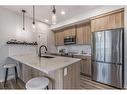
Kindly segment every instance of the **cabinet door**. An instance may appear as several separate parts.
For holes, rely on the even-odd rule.
[[[95,30],[96,26],[96,20],[91,20],[91,32],[95,32],[96,28]]]
[[[64,44],[63,31],[59,31],[61,32],[56,32],[55,35],[55,44],[58,45],[64,45]]]
[[[64,31],[63,35],[64,34],[63,36],[65,37],[69,36],[69,29],[64,29],[63,33]]]
[[[63,31],[61,32],[59,32],[59,45],[64,45],[64,42]]]
[[[76,43],[79,44],[84,44],[84,35],[83,31],[84,33],[83,29],[83,25],[78,25],[77,28],[76,39]]]
[[[78,63],[75,63],[64,68],[63,70],[64,78],[63,83],[64,89],[79,89],[80,85],[80,62],[76,62]],[[65,69],[66,69],[66,70],[65,71]]]
[[[69,27],[65,29],[64,30],[64,37],[71,36],[75,36],[76,32],[75,34],[75,26],[71,26],[73,27]]]
[[[74,36],[76,35],[75,26],[74,26],[70,28],[69,31],[69,35]]]
[[[77,44],[90,44],[91,40],[91,36],[90,23],[86,24],[82,24],[77,26],[77,34],[76,32],[77,36],[76,34],[77,41]]]
[[[91,21],[92,32],[104,30],[108,28],[108,16],[103,16],[105,17],[100,17]]]
[[[84,30],[83,35],[83,44],[89,45],[91,42],[91,35],[90,24],[86,24],[83,28],[83,32]]]
[[[123,27],[124,23],[123,18],[124,20],[124,12],[118,12],[120,13],[116,13],[115,16],[115,28],[119,28]]]
[[[89,58],[83,59],[82,59],[80,67],[82,75],[83,74],[89,76],[91,76],[91,58],[87,57]]]
[[[123,27],[124,23],[123,18],[124,20],[124,13],[123,12],[120,12],[116,13],[109,15],[109,22],[108,29],[120,28]]]
[[[98,31],[100,29],[100,25],[101,19],[99,18],[97,19],[91,20],[91,28],[92,32]]]

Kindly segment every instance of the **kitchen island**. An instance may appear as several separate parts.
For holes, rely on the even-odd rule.
[[[12,59],[17,61],[19,64],[20,69],[20,73],[19,78],[25,82],[25,83],[29,80],[34,77],[43,76],[48,77],[50,79],[49,88],[52,89],[79,89],[80,73],[80,62],[81,60],[77,58],[72,58],[57,56],[45,54],[41,58],[37,55],[29,54],[25,54],[23,55],[17,55],[9,56],[9,58],[13,58]]]

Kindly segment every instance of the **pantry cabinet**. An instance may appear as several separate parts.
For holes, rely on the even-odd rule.
[[[80,44],[84,44],[89,45],[91,41],[91,36],[90,23],[87,23],[83,24],[77,25],[76,31],[77,29],[76,34],[76,43],[80,45]]]
[[[94,32],[104,30],[111,29],[120,28],[124,26],[124,14],[123,10],[121,11],[119,11],[114,13],[108,14],[108,13],[104,15],[97,17],[95,17],[95,18],[91,20],[91,31]]]

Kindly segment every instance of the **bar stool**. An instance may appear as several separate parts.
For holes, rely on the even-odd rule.
[[[5,86],[7,81],[8,73],[8,69],[10,68],[14,68],[15,70],[15,79],[17,84],[18,75],[16,65],[18,64],[14,63],[9,63],[7,64],[6,64],[3,66],[6,70],[5,79],[4,84],[4,88]]]
[[[26,89],[29,90],[37,90],[48,89],[49,79],[45,77],[35,77],[37,78],[33,78],[29,80],[26,84]]]

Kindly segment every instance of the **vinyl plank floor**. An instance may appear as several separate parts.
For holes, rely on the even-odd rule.
[[[92,90],[97,89],[117,89],[103,84],[92,81],[89,77],[82,75],[80,75],[80,89],[83,90],[87,89],[85,90],[90,89]],[[7,89],[8,90],[12,89],[15,90],[13,89],[17,90],[21,89],[21,90],[25,89],[25,84],[26,83],[22,82],[19,78],[17,84],[13,78],[12,80],[8,80],[6,85],[4,88],[4,83],[2,82],[0,82],[0,89],[2,90],[3,89]]]
[[[108,86],[104,84],[99,83],[91,80],[89,77],[82,75],[80,75],[80,86],[83,90],[83,88],[86,89],[116,89],[116,88],[109,86]]]
[[[18,90],[21,89],[25,89],[25,84],[26,83],[22,82],[19,78],[17,84],[14,79],[10,79],[12,80],[8,80],[4,88],[4,82],[1,82],[0,85],[0,89],[8,89],[6,90],[14,89],[12,90],[16,89]]]

